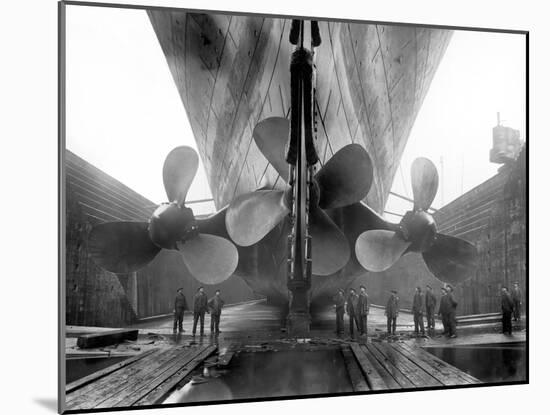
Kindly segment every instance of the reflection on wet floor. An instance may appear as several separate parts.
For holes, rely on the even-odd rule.
[[[494,344],[471,346],[443,347],[430,347],[425,349],[437,357],[484,382],[503,382],[522,381],[526,380],[526,356],[525,343],[513,343],[509,344]]]
[[[339,347],[330,349],[304,351],[300,350],[287,350],[256,352],[242,352],[235,356],[231,362],[229,370],[206,369],[202,376],[188,383],[182,388],[171,394],[164,403],[177,403],[219,400],[276,397],[318,394],[351,392],[352,389]]]
[[[111,357],[99,358],[95,357],[93,358],[75,358],[66,360],[66,383],[68,384],[83,377],[117,363],[126,359],[128,357]]]

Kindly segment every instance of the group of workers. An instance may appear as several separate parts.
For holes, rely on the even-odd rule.
[[[204,326],[205,314],[209,313],[211,317],[210,322],[210,326],[211,334],[220,334],[219,328],[222,309],[225,303],[220,294],[220,290],[216,290],[213,297],[209,299],[204,291],[204,287],[200,286],[193,298],[193,323],[192,336],[195,336],[198,322],[200,321],[200,336],[204,336]],[[183,323],[184,312],[188,309],[186,299],[182,288],[178,288],[175,300],[174,309],[174,316],[173,331],[175,334],[177,329],[180,333],[184,332]]]
[[[336,332],[339,336],[344,333],[344,313],[348,313],[350,329],[349,327],[350,336],[354,337],[354,325],[358,328],[360,335],[364,337],[367,333],[367,316],[369,312],[370,304],[365,286],[362,285],[358,296],[354,288],[350,288],[347,298],[343,289],[339,290],[334,300],[336,309]],[[426,290],[424,294],[420,286],[416,287],[412,303],[412,312],[414,320],[414,335],[425,335],[426,329],[430,335],[435,334],[435,319],[437,303],[437,299],[430,285],[426,285]],[[456,324],[456,313],[458,302],[453,294],[454,286],[447,284],[442,287],[437,314],[441,319],[443,326],[443,334],[451,338],[457,338]],[[506,287],[502,287],[502,333],[512,334],[512,318],[516,321],[520,321],[522,296],[519,283],[515,282],[511,295]],[[392,289],[385,308],[385,314],[387,321],[387,334],[395,335],[398,315],[400,310],[398,292]],[[426,328],[424,324],[424,315],[426,315]]]

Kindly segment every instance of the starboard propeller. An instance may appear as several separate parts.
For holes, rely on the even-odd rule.
[[[171,202],[161,204],[155,211],[148,222],[113,222],[96,225],[92,230],[89,239],[89,250],[92,257],[99,266],[111,272],[118,273],[134,272],[145,266],[154,259],[161,249],[178,250],[191,274],[199,281],[205,284],[220,283],[234,273],[238,262],[238,253],[234,244],[220,235],[225,235],[225,210],[206,219],[196,220],[191,209],[184,206],[187,193],[198,167],[198,156],[191,147],[182,146],[174,149],[168,154],[163,167],[163,181],[168,198]]]
[[[339,150],[320,170],[314,177],[310,190],[310,233],[312,237],[312,272],[316,275],[331,275],[346,265],[350,256],[349,244],[345,236],[324,210],[350,205],[363,199],[369,191],[372,180],[372,163],[365,149],[357,144],[350,144]],[[226,217],[227,230],[232,240],[240,246],[250,246],[260,241],[290,213],[291,187],[285,190],[261,190],[241,195],[231,202]],[[279,117],[270,117],[258,123],[254,129],[253,135],[256,145],[285,182],[288,180],[288,165],[284,157],[290,127],[287,119]]]
[[[386,270],[398,260],[404,254],[410,252],[421,252],[427,266],[437,279],[451,283],[459,283],[470,277],[477,261],[477,250],[473,244],[460,238],[442,234],[436,232],[436,225],[432,217],[427,211],[436,195],[438,186],[438,175],[434,164],[426,158],[416,158],[411,168],[411,175],[414,203],[413,210],[406,213],[402,219],[396,231],[388,230],[368,230],[359,235],[355,246],[356,256],[363,267],[367,270],[377,272]]]

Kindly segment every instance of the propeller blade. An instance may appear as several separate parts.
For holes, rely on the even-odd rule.
[[[112,222],[97,225],[92,230],[89,236],[88,243],[88,251],[98,266],[114,273],[127,273],[136,271],[145,266],[152,261],[161,249],[152,242],[149,236],[147,222]]]
[[[372,183],[373,175],[373,167],[369,156],[365,149],[359,144],[350,144],[340,149],[320,170],[315,176],[320,188],[320,197],[319,206],[323,209],[329,209],[346,206],[358,202],[366,197]]]
[[[438,188],[438,172],[433,162],[426,158],[416,158],[411,167],[411,175],[414,205],[414,210],[427,210],[431,205],[436,195]]]
[[[266,190],[261,190],[238,196],[230,205],[226,214],[226,225],[228,233],[232,240],[237,244],[241,246],[249,246],[258,242],[272,230],[289,212],[284,202],[284,191]]]
[[[228,205],[223,208],[217,212],[208,217],[203,219],[197,218],[195,219],[200,233],[213,235],[223,237],[227,239],[230,239],[226,226],[226,216],[229,205]]]
[[[178,243],[178,248],[188,269],[195,279],[204,284],[217,284],[223,282],[233,274],[238,264],[238,251],[234,244],[225,238],[208,234],[199,234],[198,236],[189,240],[184,243]]]
[[[180,146],[172,150],[168,155],[165,160],[163,168],[163,180],[165,189],[170,202],[176,201],[180,206],[184,204],[188,190],[195,176],[198,166],[198,156],[194,149],[186,146]]]
[[[349,260],[350,256],[350,251],[347,239],[342,232],[323,210],[315,208],[310,211],[310,233],[312,237],[312,274],[317,275],[324,276],[333,274],[345,266]]]
[[[356,255],[360,263],[366,270],[374,272],[381,272],[391,267],[405,252],[410,244],[399,236],[396,232],[385,230],[370,230],[361,234],[356,241],[355,249]]]
[[[289,166],[285,159],[285,150],[289,135],[290,125],[289,121],[285,118],[279,117],[271,117],[263,120],[256,125],[253,131],[253,137],[257,146],[263,154],[285,182],[288,182],[288,172]]]
[[[456,284],[463,282],[472,277],[478,262],[477,248],[473,244],[463,239],[438,233],[433,244],[428,251],[422,253],[425,262],[430,271],[441,281]]]

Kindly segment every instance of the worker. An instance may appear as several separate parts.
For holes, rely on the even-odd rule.
[[[361,285],[360,288],[360,292],[357,305],[358,311],[357,315],[360,334],[362,336],[367,334],[367,316],[369,313],[370,305],[369,300],[365,286]]]
[[[350,336],[354,338],[354,328],[355,324],[359,330],[359,327],[357,318],[358,312],[358,297],[354,288],[350,288],[348,296],[346,302],[346,310],[348,314],[349,318],[350,330]]]
[[[174,303],[174,314],[173,333],[175,333],[178,328],[180,333],[184,332],[183,328],[183,324],[184,312],[187,308],[186,298],[183,292],[183,288],[178,288]]]
[[[207,296],[204,292],[204,288],[201,286],[197,291],[194,297],[194,306],[193,310],[194,316],[193,325],[192,336],[195,336],[196,332],[196,328],[198,320],[200,319],[200,335],[203,336],[204,334],[204,323],[205,313],[208,312],[208,304]]]
[[[446,291],[447,289],[448,304],[449,304],[448,312],[449,338],[457,338],[456,329],[456,311],[458,303],[455,299],[452,293],[453,293],[454,289],[452,285],[447,284]]]
[[[435,317],[434,319],[436,305],[437,301],[435,294],[434,294],[430,285],[426,285],[425,304],[427,323],[427,328],[429,332],[433,332],[435,328]]]
[[[387,318],[387,332],[391,335],[395,335],[396,329],[396,320],[399,314],[399,298],[396,290],[392,290],[389,298],[387,302],[385,310],[385,314]]]
[[[424,307],[424,295],[422,294],[421,287],[417,286],[415,292],[413,299],[412,309],[414,321],[414,329],[415,335],[419,335],[419,330],[423,336],[425,334],[424,327],[423,319]]]
[[[441,289],[441,295],[439,308],[438,313],[442,321],[443,327],[443,335],[449,335],[449,325],[448,321],[449,311],[449,298],[447,295],[447,291],[444,286]]]
[[[344,333],[344,322],[345,304],[346,302],[343,289],[339,289],[337,294],[334,298],[334,301],[336,313],[336,335],[340,335]]]
[[[501,290],[501,299],[502,321],[502,333],[512,335],[512,315],[515,310],[514,307],[514,302],[513,298],[509,293],[507,287],[503,286]]]
[[[513,317],[514,321],[519,321],[521,316],[522,294],[518,282],[514,282],[511,297],[513,301],[514,308],[513,313]]]
[[[225,303],[223,299],[221,298],[220,294],[220,290],[215,290],[215,296],[211,298],[208,302],[208,307],[210,311],[211,319],[211,324],[210,326],[211,334],[219,334],[220,332],[219,328],[220,320],[222,309]]]

